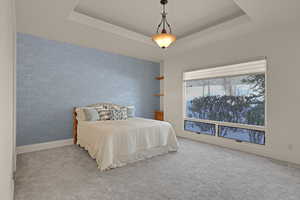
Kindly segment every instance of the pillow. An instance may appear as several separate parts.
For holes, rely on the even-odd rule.
[[[93,104],[86,106],[89,107],[93,107],[101,109],[110,109],[108,110],[113,109],[120,109],[122,106],[110,103],[96,103],[98,104]]]
[[[78,121],[86,121],[87,119],[86,120],[86,115],[84,111],[86,109],[91,110],[89,109],[93,109],[95,108],[85,107],[77,107],[76,110],[77,116],[76,117]]]
[[[111,110],[107,109],[98,109],[97,112],[98,112],[99,120],[103,121],[106,120],[110,120],[111,118]]]
[[[85,121],[95,121],[99,120],[99,116],[97,110],[93,109],[83,109],[83,111],[85,115]]]
[[[128,118],[132,118],[135,117],[135,107],[133,106],[126,106],[127,110],[127,116]]]
[[[111,120],[126,120],[128,118],[127,115],[127,108],[125,107],[123,107],[119,109],[115,109],[111,110]]]
[[[76,111],[76,115],[77,113],[76,119],[79,121],[85,121],[85,115],[82,109],[77,108]]]

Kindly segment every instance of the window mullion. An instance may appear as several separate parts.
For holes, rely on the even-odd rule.
[[[218,132],[219,134],[219,126],[216,122],[215,127],[215,132],[216,130],[215,135],[217,137],[219,137]]]

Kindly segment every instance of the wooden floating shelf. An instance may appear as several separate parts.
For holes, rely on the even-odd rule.
[[[156,80],[163,80],[164,78],[164,76],[158,76],[160,77],[155,77]]]
[[[164,94],[154,94],[154,96],[164,96]]]
[[[163,121],[164,119],[163,111],[157,110],[155,110],[154,116],[155,120],[159,120]]]

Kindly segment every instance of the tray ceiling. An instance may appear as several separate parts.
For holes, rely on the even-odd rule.
[[[287,1],[277,0],[176,0],[170,0],[166,10],[169,12],[168,18],[176,35],[181,37],[172,46],[166,50],[162,50],[155,45],[149,36],[155,32],[156,27],[160,20],[161,7],[158,0],[48,0],[20,0],[16,2],[16,23],[17,31],[42,37],[48,39],[75,44],[86,47],[99,49],[105,51],[134,57],[154,61],[162,61],[169,57],[175,56],[192,49],[232,37],[262,29],[266,30],[269,29],[278,31],[298,28],[300,16],[299,12],[300,0]]]
[[[74,11],[88,16],[123,28],[146,36],[150,36],[154,34],[157,26],[161,18],[160,14],[161,10],[161,5],[159,4],[159,0],[137,0],[123,1],[110,1],[104,0],[100,1],[90,0],[80,0],[78,4],[75,6]],[[168,20],[172,27],[174,33],[179,39],[204,30],[208,28],[225,22],[241,16],[245,14],[242,9],[233,2],[233,0],[191,0],[187,1],[177,0],[170,0],[167,6]]]

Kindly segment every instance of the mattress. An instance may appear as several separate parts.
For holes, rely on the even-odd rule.
[[[140,118],[131,118],[127,120],[88,121],[79,121],[78,128],[77,144],[86,149],[92,158],[96,160],[100,170],[105,170],[122,166],[128,163],[134,162],[155,156],[178,150],[178,142],[173,128],[170,123],[162,121]]]

